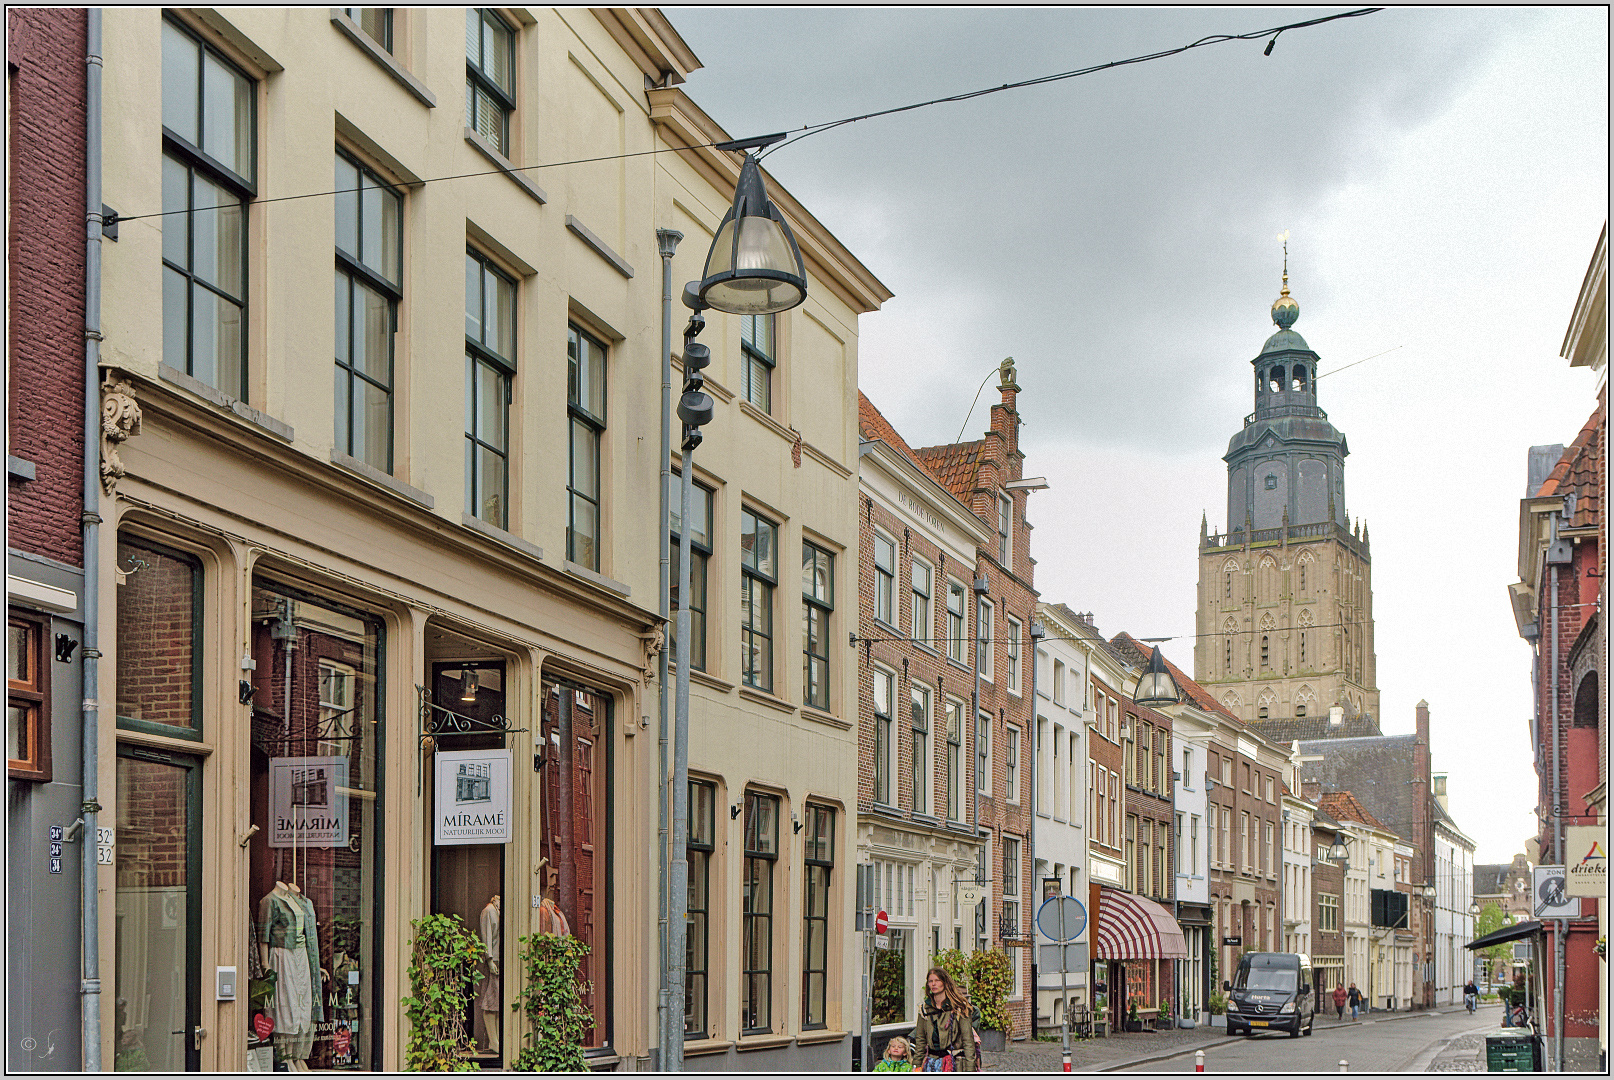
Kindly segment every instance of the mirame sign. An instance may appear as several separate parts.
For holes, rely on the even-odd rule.
[[[293,757],[273,758],[270,762],[270,794],[271,818],[268,843],[271,848],[321,848],[342,847],[348,845],[348,758],[333,757]]]
[[[434,843],[439,846],[507,843],[510,839],[510,786],[512,763],[511,750],[441,751],[435,755]]]

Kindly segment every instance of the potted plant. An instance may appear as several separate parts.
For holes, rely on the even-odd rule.
[[[1225,1016],[1227,1000],[1223,994],[1214,990],[1207,996],[1206,1009],[1211,1015],[1211,1027],[1225,1027]]]
[[[1130,999],[1125,1024],[1125,1030],[1130,1033],[1142,1032],[1142,1022],[1139,1014],[1141,995],[1133,995]]]
[[[405,1049],[405,1070],[433,1072],[476,1071],[481,1066],[464,1058],[475,1048],[464,1024],[487,951],[481,939],[470,932],[458,915],[434,914],[410,923],[416,933],[408,973],[412,994],[402,1000],[409,1023]]]
[[[527,1029],[523,1037],[524,1044],[511,1065],[512,1072],[585,1072],[589,1069],[582,1047],[595,1016],[583,1003],[590,986],[580,967],[590,947],[571,935],[538,934],[519,937],[525,978],[517,1008],[527,1016]]]
[[[1168,1030],[1174,1028],[1174,1018],[1172,1004],[1168,999],[1162,999],[1158,1005],[1157,1030]]]
[[[968,968],[969,978],[968,995],[978,1017],[977,1026],[983,1051],[1000,1052],[1006,1048],[1007,1034],[1012,1024],[1005,1004],[1013,978],[1013,966],[1004,950],[979,950],[970,955]]]

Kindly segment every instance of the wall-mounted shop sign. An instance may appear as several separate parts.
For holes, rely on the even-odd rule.
[[[1223,936],[1222,941],[1223,946],[1239,947],[1243,944],[1241,936]]]
[[[1565,829],[1566,842],[1565,895],[1571,897],[1602,897],[1607,895],[1608,838],[1605,826],[1570,826]]]
[[[439,846],[506,843],[510,841],[510,787],[513,754],[507,750],[439,751],[435,756],[435,844]]]
[[[273,848],[301,847],[326,848],[347,846],[349,811],[347,757],[276,757],[270,760],[270,791],[271,819],[268,844]]]

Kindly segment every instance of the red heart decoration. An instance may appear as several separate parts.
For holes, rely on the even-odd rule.
[[[268,1040],[274,1028],[274,1020],[265,1013],[257,1013],[253,1019],[254,1029],[260,1041]]]
[[[345,1028],[341,1028],[336,1031],[334,1038],[334,1046],[335,1052],[338,1057],[345,1057],[348,1052],[351,1041],[351,1033]]]

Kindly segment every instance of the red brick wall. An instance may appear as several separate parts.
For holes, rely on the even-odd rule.
[[[192,725],[193,678],[192,661],[196,631],[193,603],[193,567],[185,560],[119,539],[118,566],[125,570],[135,567],[118,589],[117,616],[117,716],[132,717],[153,723],[188,727]],[[146,565],[136,567],[135,559]]]
[[[74,565],[81,563],[85,223],[84,191],[86,12],[70,8],[13,8],[8,10],[9,183],[8,410],[10,453],[36,464],[37,480],[8,479],[9,545]]]

